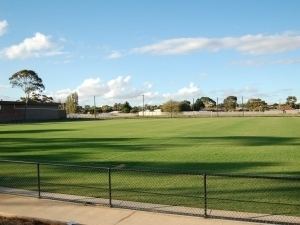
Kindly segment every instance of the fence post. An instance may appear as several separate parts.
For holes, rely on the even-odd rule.
[[[109,188],[108,186],[109,190],[108,189],[109,192],[109,207],[112,207],[112,194],[111,179],[111,168],[108,168],[108,184]]]
[[[38,198],[41,198],[41,192],[40,177],[40,163],[35,164],[37,165],[37,179],[38,193]]]
[[[203,176],[203,180],[204,196],[204,217],[207,217],[207,176],[205,173]]]

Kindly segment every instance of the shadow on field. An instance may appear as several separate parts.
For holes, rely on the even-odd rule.
[[[142,151],[156,149],[160,146],[160,147],[164,147],[171,146],[171,144],[157,143],[150,144],[152,143],[139,142],[140,138],[4,138],[0,139],[1,141],[0,152],[5,153],[30,153],[40,151],[44,153],[48,152],[49,153],[53,150],[65,150],[70,149],[69,156],[73,150],[80,154],[80,153],[85,154],[84,149],[89,149],[89,151],[94,151],[95,153],[103,151],[108,151],[112,150],[118,152],[118,151],[122,152],[125,151],[129,152],[134,151]],[[82,150],[82,152],[79,151]]]
[[[43,133],[58,132],[75,131],[77,130],[75,129],[35,129],[33,130],[12,130],[4,131],[0,131],[0,134],[32,134]]]
[[[68,149],[72,150],[83,153],[85,149],[89,149],[89,151],[102,152],[113,150],[114,151],[126,152],[151,150],[155,151],[176,148],[178,148],[173,150],[178,150],[181,146],[183,150],[199,146],[204,149],[207,146],[225,146],[223,148],[245,146],[281,146],[300,146],[300,138],[292,137],[281,137],[259,136],[224,136],[220,137],[174,137],[152,138],[134,138],[128,137],[106,138],[1,138],[0,152],[5,153],[31,153],[36,151],[40,151],[44,153],[49,153],[53,150],[64,150]],[[64,131],[75,131],[71,129],[50,129],[46,130],[33,130],[11,131],[0,132],[0,134],[7,133],[15,134],[24,133],[40,133]]]
[[[74,154],[71,152],[57,152],[59,153],[48,155],[30,155],[2,156],[0,159],[25,161],[34,162],[58,163],[67,165],[70,164],[89,166],[112,168],[121,169],[128,169],[147,170],[155,172],[187,172],[203,174],[204,173],[240,173],[245,170],[249,170],[257,168],[276,166],[280,165],[280,163],[260,162],[183,162],[161,161],[150,162],[148,161],[136,161],[114,160],[116,161],[107,160],[103,161],[99,160],[88,160],[84,163],[80,154]],[[63,171],[66,169],[63,167],[59,167],[54,170],[59,171]]]
[[[64,150],[68,149],[73,150],[83,150],[88,149],[96,152],[105,151],[125,151],[130,152],[134,151],[165,150],[165,149],[172,150],[172,148],[181,148],[184,150],[190,148],[194,148],[198,146],[202,148],[213,146],[224,146],[224,148],[232,147],[271,146],[300,146],[300,138],[291,137],[252,136],[224,136],[220,137],[174,137],[152,138],[134,138],[128,137],[106,138],[0,138],[1,143],[0,152],[4,153],[21,152],[27,153],[37,151],[48,152],[54,150]],[[74,131],[71,129],[51,129],[47,130],[4,131],[13,134],[33,132],[31,133]]]
[[[82,163],[80,164],[87,165],[95,165],[103,167],[122,168],[140,169],[142,170],[144,169],[152,171],[165,172],[177,172],[175,171],[181,172],[183,171],[195,173],[237,173],[240,171],[258,167],[264,167],[275,166],[279,165],[278,163],[262,162],[196,162],[179,162],[157,161],[153,162],[141,161],[110,161],[102,162],[92,161],[94,162]]]
[[[213,144],[222,143],[228,143],[232,144],[236,146],[258,146],[279,145],[300,145],[300,138],[292,137],[284,137],[262,136],[222,136],[220,137],[178,137],[178,139],[182,139],[182,140],[198,142],[198,141],[202,143],[215,143]]]
[[[183,159],[169,160],[165,158],[162,159],[158,157],[167,157],[174,149],[174,154],[180,150],[185,151],[193,150],[194,154],[198,148],[202,155],[204,149],[211,147],[224,147],[224,150],[229,150],[233,147],[262,146],[300,146],[300,138],[292,137],[249,136],[224,136],[220,137],[174,137],[152,138],[132,138],[128,137],[110,138],[0,138],[0,158],[4,159],[45,162],[78,163],[88,165],[134,168],[154,168],[176,170],[222,173],[228,173],[239,172],[253,168],[276,166],[281,163],[263,162],[231,162],[226,156],[224,160],[230,162],[187,162]],[[145,152],[163,152],[160,156],[152,156],[152,158],[139,158],[140,162],[135,160],[135,154],[142,154]],[[36,132],[69,131],[68,129],[50,129]],[[130,154],[134,154],[131,162],[130,159]],[[299,175],[299,172],[295,171],[295,175]],[[197,160],[201,160],[200,155]],[[20,131],[24,133],[29,131]],[[263,169],[258,170],[263,172]]]

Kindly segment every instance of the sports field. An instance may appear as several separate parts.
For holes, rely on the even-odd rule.
[[[168,119],[124,119],[89,121],[57,122],[22,124],[0,124],[0,159],[63,163],[87,165],[106,166],[121,168],[145,168],[216,173],[295,176],[300,175],[300,119],[291,117],[285,118],[190,118]],[[242,180],[215,177],[208,180],[209,196],[214,196],[209,202],[210,206],[218,209],[272,213],[292,215],[299,215],[300,183],[278,181]],[[197,197],[201,195],[202,190],[200,178],[149,174],[137,173],[125,174],[115,172],[112,178],[115,186],[113,197],[126,200],[168,204],[178,201],[180,205],[196,207],[202,207],[202,199]],[[81,171],[69,173],[62,168],[47,168],[42,168],[44,190],[75,194],[76,189],[65,189],[66,177],[68,183],[85,185],[91,188],[99,186],[97,182],[98,176],[103,176],[103,185],[106,186],[106,174],[100,175],[90,171]],[[6,183],[13,178],[24,177],[24,171],[33,188],[36,187],[35,169],[18,166],[4,165],[1,170],[2,183]],[[227,201],[233,198],[240,200],[254,200],[253,204]],[[288,208],[275,207],[273,202],[291,204]],[[99,190],[90,190],[89,194],[93,196],[101,196]],[[172,198],[161,197],[158,193],[172,193]],[[102,196],[106,196],[105,187]],[[180,196],[174,200],[174,195]],[[265,203],[271,201],[273,205]],[[20,187],[25,186],[20,183]]]
[[[300,175],[300,153],[299,149],[300,143],[300,118],[202,118],[196,119],[127,119],[74,122],[59,122],[5,125],[0,125],[0,153],[2,159],[72,163],[106,166],[166,168],[181,170],[192,170],[222,173],[283,174],[294,175]]]

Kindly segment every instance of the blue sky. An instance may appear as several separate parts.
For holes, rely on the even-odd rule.
[[[245,98],[260,97],[270,102],[283,102],[288,95],[295,95],[300,99],[300,16],[299,12],[300,1],[263,0],[255,1],[213,1],[187,0],[142,1],[135,0],[119,1],[115,0],[105,1],[61,1],[57,0],[47,1],[32,1],[2,0],[0,6],[0,98],[11,100],[19,98],[22,94],[21,90],[11,88],[7,79],[15,72],[22,69],[34,69],[40,76],[46,85],[46,93],[61,101],[72,91],[77,91],[82,104],[91,103],[94,95],[96,95],[98,104],[127,101],[140,105],[141,94],[145,94],[147,103],[159,103],[171,98],[180,100],[208,96],[221,99],[229,95],[244,96]]]

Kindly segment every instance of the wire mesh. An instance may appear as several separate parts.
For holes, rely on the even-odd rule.
[[[102,168],[43,163],[30,163],[0,160],[0,192],[5,193],[26,195],[92,204],[102,204],[110,206],[189,215],[264,222],[279,224],[300,224],[300,178],[294,177],[257,177],[259,176],[202,174],[159,171]]]
[[[33,163],[19,163],[17,164],[13,162],[1,162],[0,165],[0,188],[1,192],[5,192],[18,194],[31,195],[37,195],[38,184],[37,175],[37,164]]]
[[[232,218],[265,222],[287,223],[291,224],[293,223],[300,224],[300,180],[283,178],[279,179],[262,177],[249,177],[221,176],[209,175],[207,179],[207,199],[208,215],[217,217]]]
[[[159,211],[182,214],[195,215],[203,215],[203,180],[202,176],[197,175],[162,173],[147,171],[112,170],[112,202],[114,206],[132,208],[144,209],[154,211]]]
[[[58,165],[44,164],[40,166],[40,183],[41,187],[42,197],[46,197],[50,198],[67,200],[95,204],[109,204],[108,199],[109,199],[108,190],[108,176],[107,169],[103,168],[86,167]]]

